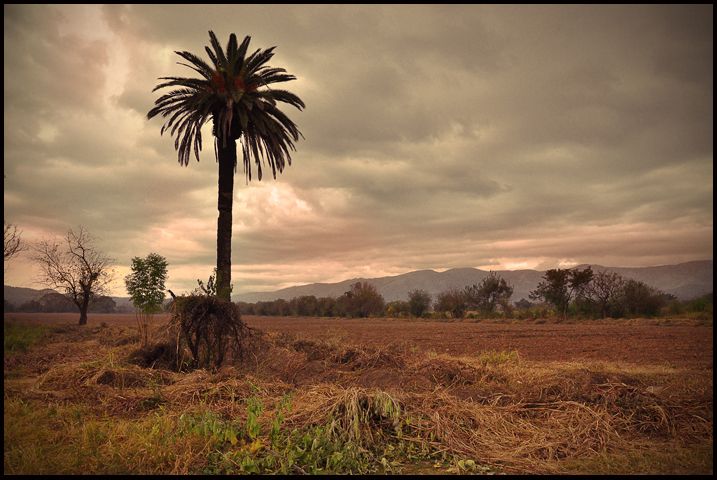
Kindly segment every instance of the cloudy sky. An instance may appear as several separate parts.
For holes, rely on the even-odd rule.
[[[211,273],[216,256],[217,172],[212,142],[206,141],[199,161],[180,167],[171,136],[160,136],[161,119],[145,119],[158,94],[150,92],[162,75],[194,76],[173,51],[185,49],[204,57],[210,28],[225,45],[230,33],[252,36],[251,48],[278,47],[270,65],[284,67],[299,79],[284,85],[305,101],[306,110],[285,109],[303,133],[290,167],[277,177],[247,184],[241,170],[235,178],[232,257],[234,293],[272,290],[298,284],[390,275],[426,268],[542,269],[588,262],[611,266],[647,266],[713,258],[713,6],[430,6],[208,6],[5,6],[4,14],[4,219],[18,226],[27,242],[54,236],[83,224],[97,239],[98,247],[117,262],[114,295],[126,296],[122,281],[133,257],[156,252],[169,259],[169,289],[186,292]],[[38,288],[36,271],[25,254],[5,264],[5,284]]]

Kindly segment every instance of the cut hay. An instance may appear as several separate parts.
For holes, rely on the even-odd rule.
[[[329,424],[329,432],[334,438],[344,441],[350,441],[366,448],[379,444],[387,439],[396,435],[401,425],[401,405],[394,397],[387,393],[376,389],[351,388],[343,389],[330,384],[325,384],[311,388],[295,400],[293,413],[286,420],[287,425],[304,427]]]
[[[184,409],[199,405],[203,409],[208,408],[232,418],[243,417],[246,413],[246,400],[252,397],[260,398],[266,405],[272,403],[274,397],[280,396],[291,390],[291,386],[281,381],[259,383],[254,377],[242,374],[233,367],[224,367],[217,372],[198,369],[186,374],[177,382],[162,389],[163,398],[170,404]]]
[[[368,347],[360,345],[340,345],[334,342],[319,340],[298,339],[286,334],[270,337],[276,345],[281,345],[306,354],[307,361],[322,360],[348,367],[352,370],[367,369],[384,367],[393,368],[403,368],[405,364],[404,357],[405,351],[397,345],[393,344]]]
[[[144,388],[156,385],[165,385],[174,382],[172,375],[164,372],[144,369],[133,365],[125,366],[109,366],[87,363],[79,364],[61,364],[53,367],[37,379],[36,386],[37,390],[66,390],[85,386],[104,385],[119,389],[130,388]]]
[[[701,442],[712,438],[712,400],[710,392],[694,386],[650,388],[638,378],[585,369],[557,368],[510,364],[479,368],[462,362],[433,359],[407,364],[404,374],[408,378],[420,371],[450,374],[435,385],[435,389],[409,392],[404,389],[387,391],[351,386],[341,388],[334,384],[318,384],[297,395],[292,414],[286,420],[294,428],[328,424],[336,437],[346,441],[354,441],[367,448],[378,443],[396,440],[413,442],[432,451],[472,459],[481,464],[495,466],[506,472],[556,473],[560,471],[560,463],[566,459],[587,458],[599,453],[624,451],[646,439],[656,439]],[[456,389],[461,387],[479,392],[473,400],[456,397]]]

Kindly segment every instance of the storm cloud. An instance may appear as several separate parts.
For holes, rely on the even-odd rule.
[[[585,262],[614,266],[646,266],[712,258],[713,204],[713,6],[628,6],[358,5],[125,5],[93,6],[5,5],[4,10],[4,137],[4,216],[31,242],[83,224],[117,265],[116,295],[126,295],[121,281],[133,256],[159,252],[170,261],[168,288],[184,292],[209,275],[215,263],[217,171],[211,139],[206,141],[199,161],[180,167],[171,137],[159,135],[162,121],[145,119],[157,95],[151,91],[160,76],[193,74],[178,64],[174,50],[187,50],[203,56],[210,29],[225,43],[230,33],[252,36],[251,48],[278,47],[270,64],[285,68],[299,79],[285,85],[307,103],[306,111],[285,110],[303,132],[291,165],[276,179],[247,183],[241,171],[236,174],[232,257],[234,293],[282,288],[291,285],[397,274],[424,268],[548,268]],[[34,287],[34,268],[25,255],[6,263],[5,284]]]

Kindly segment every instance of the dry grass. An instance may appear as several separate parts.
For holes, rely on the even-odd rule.
[[[533,362],[522,359],[515,351],[487,351],[461,357],[417,352],[400,345],[378,347],[347,344],[343,338],[324,341],[273,334],[265,335],[247,360],[213,371],[202,369],[184,372],[136,366],[126,360],[140,344],[110,341],[104,329],[91,333],[71,331],[52,334],[42,348],[53,352],[53,336],[65,346],[65,354],[57,364],[36,366],[38,352],[31,350],[18,356],[13,368],[26,374],[5,378],[5,472],[12,473],[156,473],[247,472],[246,456],[263,461],[256,471],[278,471],[273,459],[284,458],[297,444],[294,435],[326,435],[327,453],[306,459],[306,446],[300,447],[302,461],[315,465],[332,465],[336,472],[393,471],[424,458],[440,461],[444,472],[477,464],[504,473],[711,473],[712,423],[712,370],[679,370],[661,366]],[[256,432],[234,445],[222,431],[256,422]],[[370,462],[360,467],[328,461],[347,448],[363,452],[351,461]],[[211,419],[211,429],[183,430],[183,418]],[[288,472],[309,471],[309,464],[295,464]],[[87,359],[88,344],[98,347],[92,360]],[[285,443],[275,443],[280,426]],[[670,464],[670,452],[676,452],[676,460]],[[282,406],[290,395],[290,408]]]

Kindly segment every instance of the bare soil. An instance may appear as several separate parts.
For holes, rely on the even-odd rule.
[[[643,324],[615,324],[585,321],[569,324],[536,324],[527,322],[504,324],[464,321],[434,321],[378,318],[363,319],[301,317],[271,317],[246,315],[242,317],[249,326],[268,332],[285,333],[303,338],[378,347],[397,345],[414,350],[454,356],[473,356],[485,351],[517,351],[522,359],[537,361],[602,361],[632,364],[660,365],[678,368],[713,369],[713,327],[701,325],[657,325],[646,319]],[[63,325],[77,323],[79,314],[5,313],[5,321],[17,321],[21,323]],[[98,326],[104,323],[110,326],[134,326],[136,321],[134,314],[89,314],[88,326]],[[156,315],[152,323],[157,326],[167,321],[167,315]]]
[[[573,324],[500,324],[461,322],[422,321],[395,319],[342,319],[274,317],[258,317],[246,316],[245,320],[250,326],[264,330],[280,332],[320,339],[342,339],[348,342],[376,346],[397,343],[405,343],[423,351],[449,354],[453,356],[472,356],[488,350],[517,350],[522,359],[539,361],[572,361],[589,360],[645,364],[713,368],[713,328],[708,326],[609,325],[584,322]]]

